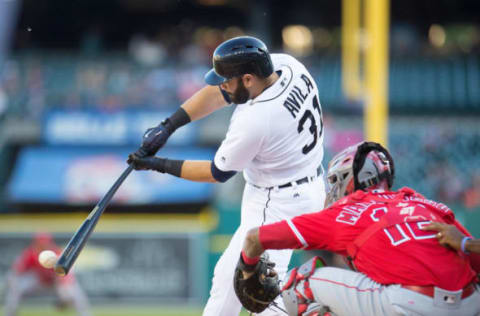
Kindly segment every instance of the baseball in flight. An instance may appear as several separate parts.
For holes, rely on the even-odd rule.
[[[38,258],[39,262],[43,267],[48,269],[53,268],[58,259],[56,253],[51,250],[45,250],[40,253]]]

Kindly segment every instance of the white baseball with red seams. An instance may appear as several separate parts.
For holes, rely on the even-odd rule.
[[[247,183],[243,193],[241,215],[241,223],[215,267],[212,287],[209,300],[203,312],[203,316],[229,316],[238,315],[241,309],[241,305],[234,292],[233,285],[234,270],[240,254],[245,236],[249,229],[265,224],[320,210],[324,207],[325,193],[321,164],[323,157],[323,122],[317,86],[305,66],[291,56],[284,54],[271,54],[274,69],[279,75],[278,80],[255,98],[237,106],[232,116],[227,134],[216,154],[214,161],[217,168],[223,171],[242,171]],[[288,250],[267,251],[271,261],[275,262],[277,271],[281,280],[287,270],[292,251]],[[265,311],[259,315],[285,315],[274,308]]]
[[[38,259],[39,263],[45,268],[49,269],[53,268],[56,263],[58,259],[58,258],[55,252],[51,250],[44,250],[39,254]]]

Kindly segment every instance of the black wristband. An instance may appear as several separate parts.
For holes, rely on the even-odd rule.
[[[146,168],[153,170],[163,173],[165,173],[165,164],[167,159],[155,157],[151,157],[151,162],[149,166]],[[148,160],[148,157],[147,158]]]
[[[165,121],[165,123],[163,123],[168,130],[170,134],[180,127],[187,124],[191,121],[191,119],[185,110],[181,107],[179,107],[179,109],[173,114],[168,118]]]
[[[181,177],[181,172],[184,161],[185,160],[175,160],[165,159],[165,165],[164,172],[178,177]]]
[[[237,268],[238,268],[243,271],[247,272],[251,272],[255,271],[256,268],[258,263],[254,265],[249,265],[244,262],[242,255],[241,254],[239,260],[237,264]]]
[[[162,173],[167,173],[175,176],[180,178],[180,176],[182,173],[182,168],[184,160],[174,160],[162,158],[155,157],[152,164],[152,169]]]
[[[151,166],[152,169],[162,173],[166,173],[179,177],[181,176],[181,171],[184,161],[185,160],[173,160],[162,158],[154,157]]]

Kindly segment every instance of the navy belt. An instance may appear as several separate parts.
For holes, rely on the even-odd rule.
[[[269,187],[264,188],[267,189],[272,189],[277,187],[279,189],[287,188],[293,186],[294,183],[298,185],[312,181],[317,177],[318,177],[323,173],[323,169],[321,165],[316,169],[316,175],[314,176],[307,176],[294,181],[289,182],[281,185]],[[262,189],[263,187],[258,186],[254,184],[252,184],[255,188],[259,188]]]

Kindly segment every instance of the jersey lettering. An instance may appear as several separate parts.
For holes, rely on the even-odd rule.
[[[299,134],[303,131],[306,120],[309,119],[310,121],[310,126],[309,130],[313,137],[313,141],[309,144],[305,145],[302,149],[302,154],[306,154],[312,150],[315,146],[317,142],[317,127],[314,116],[313,115],[311,111],[307,109],[302,117],[299,122],[297,130]]]
[[[337,216],[336,221],[339,222],[345,223],[351,225],[355,225],[359,218],[359,216],[348,212],[342,212]]]
[[[390,240],[393,246],[397,246],[411,239],[405,232],[403,228],[398,224],[395,225],[384,229],[384,231]]]
[[[318,117],[319,118],[315,119],[314,115],[311,111],[307,109],[304,113],[302,117],[299,122],[297,130],[299,134],[304,130],[304,126],[306,123],[307,119],[310,120],[310,126],[309,131],[312,135],[313,139],[311,143],[305,145],[302,149],[302,154],[307,154],[314,148],[317,143],[318,138],[322,136],[323,130],[323,123],[322,112],[316,95],[313,96],[312,102],[312,106],[318,113]],[[320,124],[320,131],[318,131],[317,121],[315,120],[319,120]]]
[[[405,224],[409,231],[411,235],[415,240],[428,239],[436,238],[436,234],[433,234],[429,231],[422,231],[421,228],[426,225],[430,223],[430,221],[422,221],[424,222],[406,223]]]
[[[283,105],[290,113],[296,119],[296,115],[300,112],[301,107],[307,98],[310,93],[313,89],[313,85],[309,78],[305,74],[301,74],[301,79],[305,82],[306,88],[302,89],[299,86],[295,85],[293,87],[283,104]]]
[[[306,95],[302,91],[298,86],[294,85],[288,96],[284,102],[283,105],[290,113],[293,117],[294,118],[296,118],[296,114],[299,113],[300,109],[308,95],[308,91]]]
[[[292,91],[297,97],[298,98],[303,102],[301,103],[305,102],[306,97],[308,96],[308,91],[307,94],[303,94],[302,90],[297,86],[294,85]]]
[[[372,202],[357,203],[343,207],[341,212],[340,212],[337,217],[335,221],[345,223],[351,225],[355,225],[360,218],[364,211],[365,212],[371,206],[375,204],[375,201],[370,201]]]
[[[400,214],[403,215],[407,215],[412,216],[414,212],[415,208],[414,206],[409,206],[411,207],[405,207],[400,210]]]
[[[426,204],[429,205],[430,205],[438,209],[443,211],[445,213],[450,213],[452,212],[449,207],[442,203],[414,196],[409,196],[404,199],[408,201],[408,200]]]
[[[283,104],[284,107],[290,112],[294,119],[295,117],[296,119],[296,113],[298,113],[300,108],[300,106],[296,99],[293,96],[289,95]]]
[[[309,78],[304,74],[301,74],[301,79],[303,79],[305,83],[308,90],[307,94],[312,90],[314,89],[313,85]]]
[[[380,220],[381,216],[385,215],[387,212],[388,211],[386,207],[381,207],[379,208],[373,209],[371,214],[370,215],[370,216],[374,222],[378,222]]]
[[[318,112],[320,120],[320,126],[319,137],[322,135],[323,131],[323,119],[322,110],[318,100],[318,97],[316,96],[314,96],[313,101],[313,108]]]
[[[407,222],[395,225],[384,229],[385,234],[387,235],[391,242],[392,246],[397,246],[403,243],[412,239],[417,240],[429,239],[436,238],[436,234],[432,234],[431,232],[427,231],[422,231],[421,228],[431,222],[427,220],[425,221],[411,222]],[[406,218],[411,218],[411,216],[407,216]],[[411,208],[414,209],[414,207]]]

